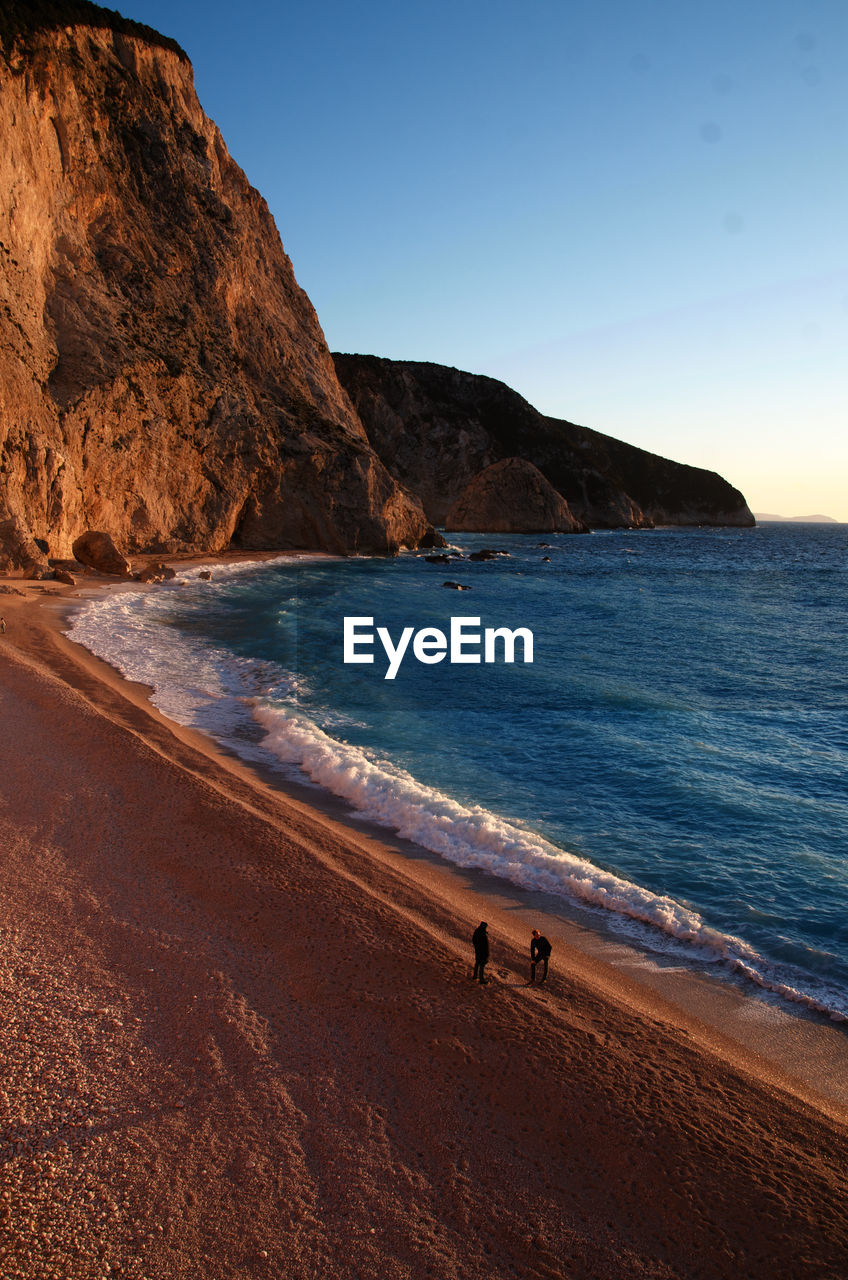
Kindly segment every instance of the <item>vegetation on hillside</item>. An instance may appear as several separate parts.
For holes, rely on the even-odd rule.
[[[172,50],[182,58],[187,59],[185,52],[176,41],[159,33],[149,26],[123,17],[118,11],[105,8],[86,0],[0,0],[0,45],[7,59],[15,45],[26,47],[37,32],[77,25],[106,29],[142,38],[149,42]]]

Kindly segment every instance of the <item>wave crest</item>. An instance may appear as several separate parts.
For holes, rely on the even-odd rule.
[[[742,940],[708,926],[698,914],[672,898],[656,894],[557,847],[535,833],[477,806],[466,806],[415,779],[409,773],[385,761],[376,760],[360,748],[332,738],[306,718],[270,704],[262,704],[253,713],[267,732],[262,744],[283,762],[298,765],[314,782],[349,802],[360,814],[460,866],[485,870],[522,888],[564,895],[584,904],[652,927],[673,940],[699,948],[706,958],[724,961],[732,970],[761,987],[836,1019],[848,1021],[848,1010],[804,992],[775,973],[763,957]]]

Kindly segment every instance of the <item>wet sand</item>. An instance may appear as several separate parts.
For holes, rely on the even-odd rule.
[[[848,1127],[839,1085],[845,1031],[798,1018],[799,1060],[821,1052],[820,1072],[797,1068],[763,1036],[736,1033],[752,1008],[762,1020],[789,1016],[729,992],[735,1013],[687,1007],[671,974],[641,971],[639,960],[527,895],[442,865],[439,860],[303,801],[152,710],[143,688],[130,684],[61,635],[55,598],[36,585],[12,583],[27,594],[0,597],[8,628],[0,643],[0,1115],[0,1276],[7,1277],[259,1278],[565,1277],[844,1278],[848,1271]],[[556,943],[547,987],[526,986],[529,926],[537,918]],[[470,932],[485,917],[494,943],[489,985],[472,984]]]

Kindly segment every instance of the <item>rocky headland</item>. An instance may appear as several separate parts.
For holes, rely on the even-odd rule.
[[[417,499],[397,484],[375,453],[338,380],[315,311],[298,284],[265,201],[250,185],[197,100],[190,62],[176,44],[92,5],[5,5],[0,36],[0,336],[0,536],[6,568],[34,570],[47,557],[71,557],[73,541],[87,530],[107,530],[125,553],[298,547],[391,552],[427,537],[428,523]]]
[[[532,463],[565,501],[573,518],[595,528],[650,527],[657,525],[752,525],[756,522],[741,493],[715,473],[670,461],[585,427],[542,415],[516,392],[494,379],[427,362],[399,361],[370,356],[334,353],[335,370],[358,412],[372,444],[396,477],[420,496],[429,520],[442,525],[468,485],[487,467],[516,456]]]

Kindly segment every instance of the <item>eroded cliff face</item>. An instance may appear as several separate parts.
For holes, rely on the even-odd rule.
[[[445,526],[448,531],[515,533],[589,532],[587,526],[573,517],[566,502],[533,464],[522,458],[507,458],[489,465],[476,475],[447,514]]]
[[[664,459],[584,427],[542,415],[513,390],[497,380],[430,363],[394,361],[370,356],[334,354],[335,367],[379,455],[398,478],[420,495],[429,519],[440,525],[471,481],[493,463],[513,456],[531,461],[567,503],[572,516],[593,528],[648,527],[656,524],[752,526],[755,522],[742,494],[717,474]]]
[[[0,522],[13,520],[20,536],[38,538],[54,557],[70,556],[73,539],[87,528],[109,530],[125,552],[297,547],[391,552],[419,541],[429,528],[420,503],[396,483],[376,455],[339,382],[311,303],[298,285],[267,207],[229,155],[219,132],[198,105],[190,64],[180,52],[126,32],[79,25],[33,33],[0,51],[0,481]]]

